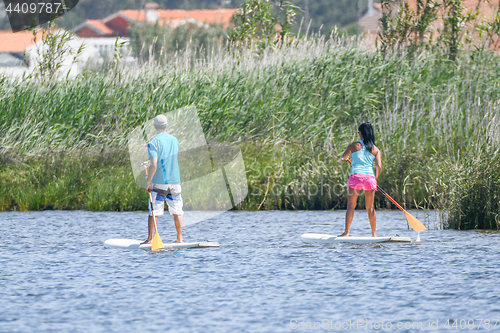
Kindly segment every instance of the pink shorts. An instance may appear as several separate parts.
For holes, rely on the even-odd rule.
[[[371,175],[359,174],[352,174],[354,175],[350,175],[348,182],[348,187],[358,190],[376,190],[377,188],[377,183],[375,177]]]

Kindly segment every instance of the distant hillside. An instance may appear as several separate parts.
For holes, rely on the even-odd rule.
[[[0,3],[0,30],[3,30],[10,29],[9,21],[8,20],[5,9],[3,1],[1,2]]]
[[[321,25],[323,25],[322,32],[328,34],[336,25],[340,27],[348,25],[356,21],[358,14],[358,0],[291,0],[291,2],[305,10],[307,1],[309,5],[309,18],[312,22],[311,27],[312,32],[317,32]],[[117,11],[123,9],[140,9],[143,3],[152,1],[134,0],[80,0],[79,4],[67,14],[58,20],[58,24],[65,28],[72,28],[81,23],[87,19],[100,19]],[[158,0],[154,2],[159,4],[161,9],[196,9],[217,8],[223,5],[224,7],[231,8],[239,7],[244,0]],[[9,25],[3,5],[1,2],[0,9],[0,29],[8,29]],[[362,0],[362,13],[366,11],[368,0]],[[305,11],[303,11],[297,19],[298,23],[305,15]]]

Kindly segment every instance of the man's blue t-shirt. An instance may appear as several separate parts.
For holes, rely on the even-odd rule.
[[[154,184],[181,184],[178,160],[179,142],[175,137],[167,133],[159,133],[148,145],[148,159],[152,157],[157,158],[157,169],[153,177],[152,182]]]

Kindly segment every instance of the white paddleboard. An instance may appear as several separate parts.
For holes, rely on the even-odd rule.
[[[151,244],[141,244],[141,241],[137,240],[129,239],[109,239],[104,242],[104,247],[124,248],[137,249],[135,248],[144,249],[151,249]],[[221,245],[216,242],[197,242],[193,243],[163,243],[165,249],[176,249],[199,248],[218,247]]]
[[[338,237],[333,235],[312,233],[306,233],[301,236],[302,241],[306,243],[322,243],[326,244],[343,243],[356,243],[360,244],[373,243],[398,242],[408,243],[412,240],[408,237],[400,237],[398,236],[386,237]]]

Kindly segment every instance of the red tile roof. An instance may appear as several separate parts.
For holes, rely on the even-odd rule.
[[[101,34],[112,34],[113,32],[113,30],[108,27],[100,20],[91,20],[89,19],[85,21],[85,25],[90,28],[95,30],[96,29],[100,30]]]
[[[222,24],[226,27],[230,25],[233,14],[238,10],[234,9],[223,8],[212,10],[155,10],[156,4],[147,4],[145,10],[121,10],[101,20],[87,20],[74,29],[75,33],[82,37],[103,37],[115,35],[128,36],[128,30],[130,22],[144,22],[146,19],[146,10],[151,10],[155,15],[152,17],[156,17],[160,25],[174,26],[192,20],[202,23],[209,24]]]
[[[23,52],[30,46],[34,44],[33,38],[33,34],[31,32],[25,31],[14,33],[10,30],[0,30],[0,53],[19,53]],[[41,40],[42,36],[42,32],[38,30],[37,37],[37,41]]]
[[[208,10],[177,10],[179,9],[171,10],[156,10],[156,13],[160,22],[168,25],[174,21],[178,21],[183,19],[190,18],[200,22],[209,24],[216,23],[223,24],[226,26],[230,24],[232,16],[238,9],[234,9],[220,8],[222,9]],[[116,17],[118,13],[133,21],[145,21],[145,10],[121,10],[116,14],[110,15],[102,21],[106,23]]]

